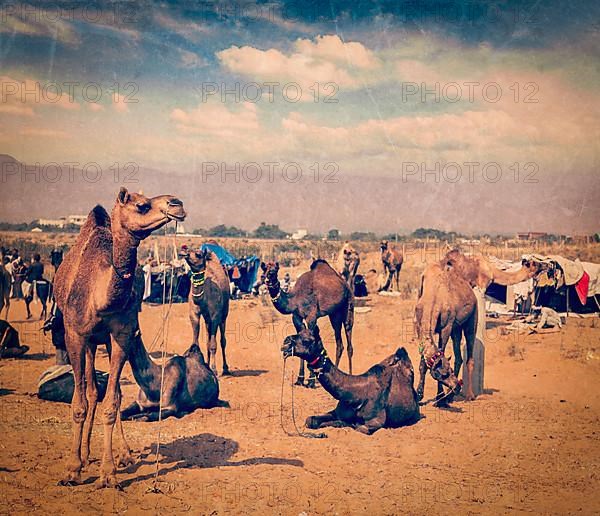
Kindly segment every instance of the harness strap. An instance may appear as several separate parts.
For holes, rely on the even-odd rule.
[[[202,297],[204,292],[205,276],[205,269],[197,272],[193,272],[191,276],[191,281],[193,289],[196,289],[196,292],[192,291],[192,297]]]

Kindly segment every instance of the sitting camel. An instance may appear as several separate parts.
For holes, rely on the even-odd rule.
[[[386,291],[391,287],[394,276],[395,278],[396,290],[399,291],[399,277],[403,262],[403,257],[402,253],[389,244],[387,240],[384,240],[380,242],[381,256],[384,272],[388,274],[385,284],[378,291]]]
[[[298,333],[305,325],[311,332],[317,328],[317,319],[328,315],[334,331],[336,343],[336,366],[338,366],[343,352],[343,344],[341,332],[343,326],[345,331],[350,375],[352,371],[352,358],[353,354],[352,339],[352,330],[354,319],[354,296],[347,283],[326,261],[318,259],[311,264],[310,270],[301,275],[290,292],[285,292],[280,286],[278,279],[279,264],[271,262],[267,264],[261,262],[261,267],[265,275],[265,282],[274,306],[282,314],[292,314],[294,327]],[[296,384],[304,387],[304,361],[301,361],[300,371]],[[306,387],[312,388],[316,387],[315,377],[312,370]]]
[[[299,334],[287,336],[281,349],[284,357],[297,356],[306,361],[310,370],[314,372],[322,386],[339,402],[335,409],[323,415],[307,417],[306,424],[308,428],[314,429],[330,426],[340,427],[350,426],[363,433],[370,434],[383,427],[396,427],[416,422],[420,417],[419,407],[416,394],[413,387],[414,373],[411,361],[405,349],[401,347],[393,354],[361,375],[354,376],[343,373],[329,359],[317,331],[316,335],[305,328]]]
[[[460,344],[463,332],[466,339],[468,384],[465,396],[467,400],[475,399],[471,388],[472,382],[473,360],[472,355],[477,326],[477,301],[469,284],[453,270],[445,268],[438,262],[427,266],[422,276],[420,296],[415,309],[415,327],[421,353],[420,368],[420,378],[417,390],[419,399],[422,399],[424,391],[425,373],[428,367],[433,378],[438,381],[438,390],[437,399],[439,405],[444,405],[450,400],[443,395],[443,384],[450,384],[453,394],[457,394],[461,389],[461,385],[457,378],[462,362]],[[449,336],[452,336],[455,358],[454,371],[451,370],[448,359],[444,355]],[[436,345],[434,333],[440,336]]]
[[[132,348],[128,357],[135,380],[140,387],[137,401],[133,402],[121,412],[122,419],[135,419],[147,421],[154,421],[172,416],[181,417],[199,408],[211,408],[217,406],[224,406],[225,402],[219,401],[219,387],[217,379],[212,370],[207,366],[202,353],[198,345],[194,344],[181,356],[173,356],[165,363],[163,383],[162,413],[159,415],[160,403],[161,367],[152,360],[145,348],[139,332],[137,336],[138,343]]]
[[[217,329],[220,333],[220,339],[223,362],[223,376],[230,374],[226,358],[226,320],[228,315],[230,294],[228,276],[216,254],[209,250],[205,250],[186,253],[185,258],[192,271],[191,281],[192,285],[189,298],[189,315],[193,332],[193,341],[192,346],[198,346],[198,342],[200,330],[200,316],[204,319],[208,335],[208,358],[209,366],[215,373],[217,369],[216,360],[217,345],[216,340]]]

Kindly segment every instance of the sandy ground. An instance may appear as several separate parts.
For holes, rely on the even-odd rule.
[[[136,464],[118,472],[124,491],[94,489],[93,482],[98,475],[102,430],[100,423],[95,425],[92,455],[96,459],[83,474],[84,484],[70,489],[55,484],[62,477],[71,431],[69,406],[36,399],[37,378],[53,361],[51,342],[38,332],[39,322],[25,322],[23,302],[13,304],[11,318],[31,350],[25,359],[0,361],[0,509],[2,513],[142,512],[215,514],[260,513],[294,514],[403,513],[599,513],[600,438],[600,320],[571,318],[561,333],[541,336],[517,337],[500,334],[497,321],[489,321],[485,382],[486,392],[472,403],[456,401],[450,411],[424,406],[422,419],[412,427],[384,429],[368,437],[350,429],[326,429],[327,439],[310,439],[286,435],[280,424],[280,394],[283,364],[279,349],[285,335],[291,332],[290,318],[278,315],[270,304],[263,305],[260,300],[233,301],[228,327],[228,358],[235,375],[220,380],[221,395],[232,407],[200,410],[181,419],[168,418],[160,427],[159,494],[151,491],[156,470],[154,453],[159,435],[158,423],[125,422],[125,430],[136,457]],[[355,315],[355,371],[363,371],[405,344],[417,369],[417,345],[411,341],[413,300],[373,296],[370,312]],[[186,305],[174,305],[170,318],[167,346],[169,352],[182,353],[192,340]],[[335,401],[322,390],[295,389],[296,420],[303,422],[306,416],[332,409]],[[148,347],[159,328],[161,306],[144,306],[140,324]],[[293,359],[289,360],[284,399],[284,426],[290,431],[291,374],[298,368]],[[129,403],[138,392],[128,365],[123,376],[124,403]],[[321,326],[330,355],[334,352],[333,334],[325,320]],[[427,378],[426,399],[434,394],[433,380]],[[106,355],[101,351],[97,367],[106,371]]]

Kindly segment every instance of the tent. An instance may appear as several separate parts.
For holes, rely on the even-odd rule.
[[[527,300],[530,293],[534,293],[531,300],[536,306],[547,306],[559,312],[593,313],[600,312],[600,265],[588,262],[573,261],[557,255],[544,256],[535,254],[523,255],[523,258],[541,265],[541,272],[533,279],[514,285],[506,287],[492,283],[486,292],[491,302],[506,304],[505,310],[512,311],[515,301],[520,299]],[[503,270],[516,270],[521,266],[521,262],[509,262],[491,259],[495,266]]]
[[[237,259],[226,250],[215,242],[201,244],[201,250],[209,250],[215,253],[228,272],[230,279],[240,291],[246,293],[250,292],[257,279],[258,273],[260,266],[260,259],[253,255]]]

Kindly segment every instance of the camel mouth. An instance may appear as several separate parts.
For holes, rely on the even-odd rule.
[[[162,211],[169,220],[174,220],[180,222],[184,221],[186,217],[186,212],[182,210],[182,213],[175,213],[167,211]]]

